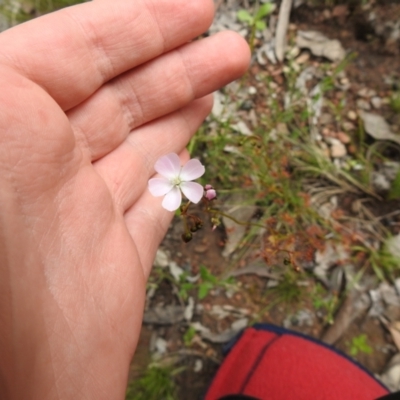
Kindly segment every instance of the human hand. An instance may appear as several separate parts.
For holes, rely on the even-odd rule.
[[[207,29],[213,18],[213,2],[209,0],[135,0],[100,0],[69,8],[0,33],[0,248],[0,397],[6,399],[123,399],[129,366],[140,332],[146,285],[155,252],[173,216],[161,207],[161,199],[152,197],[147,188],[147,182],[154,172],[153,166],[159,156],[172,152],[180,154],[183,161],[189,158],[184,148],[211,108],[212,99],[207,95],[242,74],[248,66],[249,53],[246,43],[234,33],[221,33],[212,38],[188,43]]]

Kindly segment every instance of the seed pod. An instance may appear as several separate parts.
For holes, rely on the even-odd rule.
[[[193,236],[191,232],[185,232],[187,233],[183,233],[181,237],[182,237],[183,242],[187,243],[191,241]]]

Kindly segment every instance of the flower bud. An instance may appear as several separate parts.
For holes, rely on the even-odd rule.
[[[205,185],[204,190],[205,190],[204,195],[205,198],[210,201],[217,198],[217,194],[215,189],[211,186],[213,185],[206,184],[208,185]]]
[[[186,243],[190,242],[191,241],[193,236],[191,232],[185,232],[187,233],[183,233],[181,237],[182,237],[182,240]]]

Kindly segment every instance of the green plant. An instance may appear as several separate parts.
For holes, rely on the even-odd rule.
[[[127,390],[126,396],[126,400],[174,400],[176,397],[176,388],[173,377],[181,370],[174,370],[170,367],[163,367],[156,365],[150,365],[144,372],[140,378],[130,383]]]
[[[275,298],[277,303],[291,304],[298,303],[302,298],[304,292],[298,283],[298,274],[294,271],[290,270],[284,274],[278,285],[270,289],[269,290]]]
[[[254,42],[256,31],[261,31],[266,29],[266,23],[264,19],[273,12],[275,8],[275,4],[271,3],[265,3],[258,8],[258,9],[253,16],[248,10],[242,9],[237,12],[237,19],[242,22],[247,24],[250,28],[251,32],[249,41],[252,51],[254,47]]]
[[[352,249],[354,253],[363,256],[364,260],[364,267],[371,267],[376,276],[382,281],[389,279],[390,280],[394,280],[394,278],[398,276],[400,268],[399,267],[399,260],[392,254],[388,250],[384,244],[378,249],[373,248],[366,243],[366,244],[359,246],[354,246]],[[385,241],[385,238],[382,238],[382,241]]]
[[[400,113],[400,91],[396,91],[394,92],[393,92],[390,98],[390,103],[389,103],[393,111],[397,113]]]
[[[395,178],[392,183],[388,195],[388,199],[390,200],[399,199],[400,197],[400,170],[399,170],[396,175]]]
[[[237,12],[237,16],[238,20],[247,24],[252,28],[254,27],[257,30],[262,30],[266,29],[266,24],[264,18],[269,15],[274,11],[275,7],[274,3],[266,3],[260,6],[254,15],[251,15],[248,10],[242,9]]]
[[[367,343],[367,335],[365,334],[361,334],[351,339],[353,340],[349,343],[348,343],[350,355],[355,356],[359,353],[370,354],[374,351],[373,350],[371,346]]]
[[[334,315],[339,303],[339,297],[337,294],[329,293],[323,287],[320,283],[317,283],[313,289],[311,296],[314,308],[324,314],[324,323],[329,324],[333,324],[334,320]]]
[[[219,284],[217,277],[212,274],[211,273],[205,266],[201,266],[200,271],[201,281],[198,287],[198,296],[199,300],[201,300],[205,298],[208,294],[211,289]]]
[[[186,300],[188,298],[191,291],[196,290],[196,297],[200,300],[204,299],[209,293],[213,288],[220,287],[226,287],[232,285],[234,282],[234,278],[222,279],[214,275],[202,264],[200,267],[200,278],[198,282],[191,282],[188,273],[183,273],[179,278],[179,282],[177,282],[179,296],[182,300]]]
[[[186,331],[183,337],[184,343],[186,347],[190,346],[194,337],[195,337],[196,333],[196,331],[194,327],[193,326],[189,326],[189,327]]]

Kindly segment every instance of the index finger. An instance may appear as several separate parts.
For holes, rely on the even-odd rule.
[[[21,73],[45,89],[58,103],[65,110],[72,108],[87,98],[106,82],[120,74],[187,42],[207,30],[212,21],[214,8],[212,0],[137,0],[133,1],[119,0],[99,0],[67,8],[13,28],[0,34],[0,64],[17,69]]]

